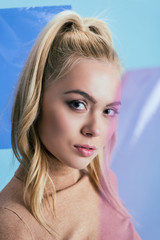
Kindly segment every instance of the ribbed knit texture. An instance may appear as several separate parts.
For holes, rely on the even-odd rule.
[[[57,191],[56,196],[56,219],[47,213],[46,216],[58,234],[57,240],[140,240],[140,238],[136,232],[130,220],[123,217],[119,214],[108,204],[104,203],[92,185],[89,177],[87,174],[83,174],[77,182],[64,189]],[[0,194],[0,240],[52,240],[56,239],[48,233],[36,220],[25,206],[23,202],[23,175],[21,167],[16,173],[9,183],[2,191]],[[110,176],[115,185],[115,178],[113,173],[111,172]]]

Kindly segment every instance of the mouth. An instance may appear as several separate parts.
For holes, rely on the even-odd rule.
[[[93,155],[96,149],[96,147],[95,146],[87,145],[74,145],[74,146],[79,154],[84,157],[88,157]]]
[[[74,145],[74,147],[78,147],[90,150],[96,150],[96,146],[92,145],[88,145],[86,144],[84,145]]]

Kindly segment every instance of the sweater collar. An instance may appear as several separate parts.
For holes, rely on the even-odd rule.
[[[60,172],[57,168],[54,172],[52,168],[50,168],[49,175],[54,184],[56,192],[59,192],[67,189],[71,187],[80,181],[81,181],[84,176],[87,175],[87,171],[85,169],[81,170],[65,168],[61,169],[61,171]],[[15,173],[15,177],[24,182],[27,174],[27,172],[21,164]],[[47,186],[47,190],[48,194],[52,194],[52,189],[50,181],[48,181]]]

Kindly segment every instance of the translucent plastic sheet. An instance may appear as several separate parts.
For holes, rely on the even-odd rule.
[[[159,125],[160,119],[160,67],[156,68],[133,70],[126,73],[123,80],[123,93],[122,104],[120,112],[117,143],[113,158],[112,166],[119,180],[119,191],[120,195],[125,202],[134,217],[138,223],[138,231],[142,238],[147,240],[154,239],[159,239],[160,205],[159,207],[160,197],[159,185],[160,181],[160,176],[159,172],[160,168],[160,129]]]

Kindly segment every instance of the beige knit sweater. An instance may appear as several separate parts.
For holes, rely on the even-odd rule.
[[[56,212],[57,216],[55,220],[48,214],[46,216],[50,221],[57,233],[57,238],[50,235],[37,221],[23,203],[23,169],[20,167],[11,180],[8,185],[4,188],[0,194],[0,240],[51,240],[55,239],[62,240],[139,240],[140,238],[136,232],[130,220],[123,217],[119,214],[108,204],[104,203],[92,185],[89,177],[87,174],[83,174],[78,181],[63,189],[58,190],[56,194]],[[115,183],[115,177],[111,171],[110,176]],[[63,181],[60,181],[62,185]]]

